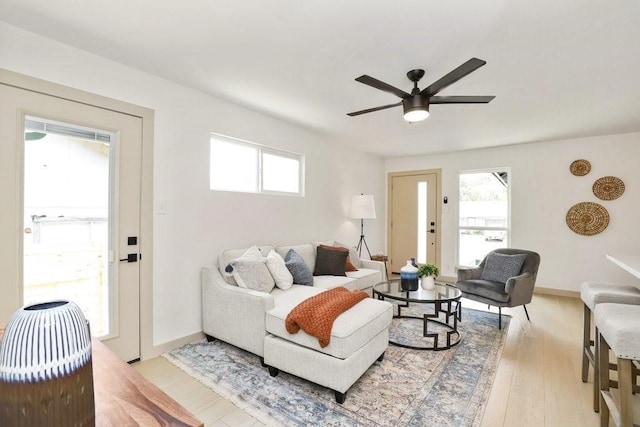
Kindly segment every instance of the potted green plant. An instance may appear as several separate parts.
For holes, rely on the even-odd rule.
[[[438,267],[434,264],[430,263],[420,264],[418,267],[418,275],[421,279],[421,286],[425,289],[430,290],[434,288],[435,284],[434,279],[439,275],[440,271]]]

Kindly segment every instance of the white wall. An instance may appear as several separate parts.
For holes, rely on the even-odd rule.
[[[442,212],[442,266],[444,275],[455,276],[457,253],[458,172],[466,170],[500,167],[511,167],[511,247],[530,249],[539,252],[542,257],[537,286],[565,290],[578,291],[581,282],[591,280],[614,281],[640,285],[638,280],[606,259],[606,254],[627,253],[640,254],[640,226],[638,222],[640,203],[640,133],[527,144],[419,157],[390,159],[386,161],[386,172],[434,168],[443,168],[443,196],[449,197],[449,212]],[[610,224],[604,232],[594,236],[580,236],[567,227],[565,219],[568,210],[574,203],[589,201],[602,204],[610,213]],[[619,177],[625,182],[626,191],[618,200],[602,201],[593,194],[592,185],[596,179],[608,175]],[[568,169],[571,162],[581,158],[591,161],[592,169],[588,175],[581,177],[573,176]]]
[[[295,243],[318,239],[336,239],[356,245],[359,237],[359,221],[346,219],[351,194],[373,194],[377,202],[378,220],[368,220],[366,226],[367,240],[372,250],[384,247],[384,164],[381,159],[333,144],[322,135],[255,112],[37,35],[0,23],[0,67],[46,80],[146,107],[155,110],[154,171],[154,201],[167,203],[167,215],[154,215],[154,344],[161,344],[201,330],[200,301],[200,270],[203,265],[213,262],[218,252],[227,247],[242,247],[257,243]],[[208,189],[209,136],[211,131],[300,153],[306,156],[306,194],[305,198],[213,192]]]

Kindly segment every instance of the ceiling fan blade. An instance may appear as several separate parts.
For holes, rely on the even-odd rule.
[[[355,79],[357,81],[370,86],[377,89],[393,94],[403,99],[410,96],[410,94],[400,89],[374,78],[367,75],[363,75]]]
[[[402,102],[398,102],[400,103],[391,104],[372,108],[364,110],[353,112],[351,113],[347,113],[348,116],[355,116],[368,113],[377,111],[394,107],[402,105]]]
[[[459,80],[479,68],[486,64],[486,61],[476,58],[472,58],[427,87],[420,92],[421,95],[425,95],[430,97],[438,93],[443,89]]]
[[[488,103],[496,97],[494,96],[434,96],[429,99],[429,104],[473,104]]]

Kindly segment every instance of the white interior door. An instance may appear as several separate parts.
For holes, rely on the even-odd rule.
[[[407,260],[415,258],[418,263],[439,263],[439,240],[438,195],[439,191],[437,173],[410,173],[404,174],[398,173],[389,175],[389,260],[391,272],[398,273]]]
[[[78,305],[88,307],[88,301],[79,300],[104,298],[103,320],[89,308],[85,313],[91,322],[95,319],[96,331],[102,340],[125,360],[140,358],[140,269],[138,244],[140,239],[140,206],[142,147],[142,123],[140,118],[28,90],[0,84],[0,195],[3,205],[0,215],[0,268],[5,280],[0,282],[0,290],[4,296],[0,301],[0,323],[5,324],[16,309],[41,297],[48,299],[78,299]],[[48,294],[35,295],[25,290],[24,285],[36,281],[46,288],[47,282],[73,282],[74,278],[60,272],[60,267],[77,273],[75,290],[50,289]],[[94,236],[105,230],[107,243],[94,251],[99,261],[86,248],[82,236],[89,234]],[[55,243],[57,253],[53,256],[40,248],[24,247],[44,241]],[[94,263],[100,271],[104,287],[98,287],[93,279],[85,274]],[[99,168],[106,158],[106,193],[99,181],[91,181],[93,175],[100,176]],[[82,268],[77,268],[71,259],[82,258]],[[42,139],[37,150],[32,144],[38,137]],[[98,193],[102,193],[108,201],[98,202]],[[96,289],[87,296],[86,289],[94,284]],[[88,137],[92,132],[101,136],[93,141]],[[66,131],[70,136],[65,141],[58,141]],[[32,123],[46,124],[42,130]],[[102,225],[95,219],[107,221]],[[57,171],[46,170],[56,167]]]

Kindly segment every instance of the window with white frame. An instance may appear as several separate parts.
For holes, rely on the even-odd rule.
[[[304,196],[304,155],[289,152],[237,139],[216,134],[212,134],[210,142],[210,190],[295,195]]]
[[[460,265],[471,266],[478,265],[487,253],[494,249],[501,247],[509,247],[510,238],[509,233],[510,216],[509,201],[509,186],[510,170],[506,168],[476,171],[467,171],[459,173],[458,242],[458,261]]]

